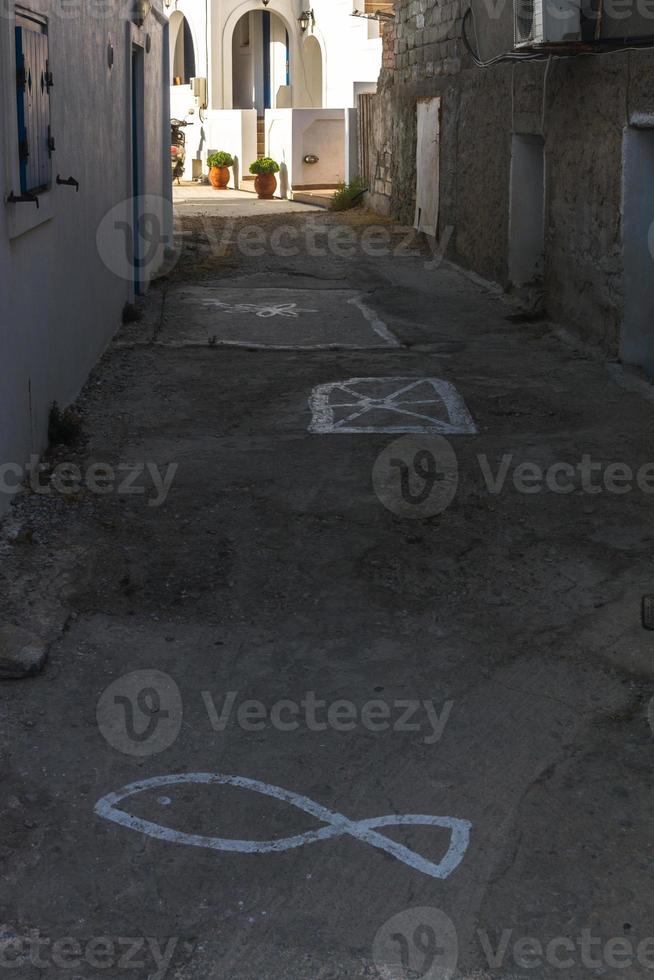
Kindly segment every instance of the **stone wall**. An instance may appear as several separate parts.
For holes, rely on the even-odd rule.
[[[387,126],[388,117],[386,100],[380,96],[364,95],[359,97],[360,139],[366,142],[367,153],[360,155],[359,173],[364,184],[368,189],[367,200],[368,206],[383,214],[390,214],[392,194],[392,133]]]
[[[389,72],[394,72],[395,66],[395,27],[394,22],[382,22],[381,26],[382,46],[382,74]]]
[[[462,20],[468,0],[399,0],[394,31],[395,70],[384,69],[371,113],[375,120],[369,180],[374,192],[370,202],[404,224],[412,224],[415,210],[416,102],[420,97],[441,96],[440,236],[447,233],[449,258],[510,289],[509,259],[511,154],[513,134],[530,134],[544,139],[545,167],[545,250],[542,283],[535,284],[547,312],[613,354],[618,353],[623,304],[622,235],[622,144],[624,131],[635,114],[654,116],[654,52],[647,50],[551,59],[524,63],[503,62],[483,69],[476,67],[462,41]],[[513,12],[511,2],[474,0],[478,41],[483,61],[512,50],[513,43]],[[469,42],[477,44],[468,20]]]
[[[460,36],[461,0],[440,0],[436,3],[431,0],[410,0],[410,2],[400,2],[397,9],[395,50],[396,54],[396,84],[407,84],[438,75],[457,73],[460,69]]]
[[[395,23],[386,21],[382,27],[382,67],[378,82],[377,96],[367,95],[361,96],[359,100],[360,139],[366,146],[366,152],[360,154],[360,175],[365,185],[369,188],[368,199],[369,206],[383,214],[389,214],[392,196],[392,162],[393,128],[391,124],[392,112],[390,97],[390,90],[394,83],[395,73]]]

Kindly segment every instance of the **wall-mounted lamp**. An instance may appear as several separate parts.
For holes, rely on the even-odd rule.
[[[141,28],[150,11],[152,5],[151,0],[134,0],[132,11],[132,21]]]
[[[303,11],[298,19],[298,21],[301,31],[305,34],[309,27],[315,25],[315,17],[313,9]]]

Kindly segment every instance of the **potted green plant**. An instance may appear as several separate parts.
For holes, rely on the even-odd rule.
[[[250,173],[256,175],[255,184],[255,189],[260,199],[272,199],[274,195],[277,185],[275,174],[279,172],[280,168],[279,164],[271,158],[263,156],[256,159],[249,167]]]
[[[207,162],[209,167],[209,177],[212,187],[217,190],[224,190],[228,187],[230,176],[229,167],[233,166],[234,162],[232,155],[225,151],[219,151],[209,155]]]

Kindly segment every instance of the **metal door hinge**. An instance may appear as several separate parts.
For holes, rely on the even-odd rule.
[[[23,193],[19,196],[16,196],[13,191],[6,197],[6,202],[14,204],[19,203],[35,203],[38,210],[40,205],[38,197],[34,194],[28,193]]]

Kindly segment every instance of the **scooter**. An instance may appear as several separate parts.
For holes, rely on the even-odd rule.
[[[181,184],[181,178],[184,172],[185,165],[186,151],[185,147],[186,139],[184,128],[194,124],[185,120],[181,120],[173,118],[171,121],[171,157],[172,177],[173,181],[177,180],[178,184]]]

